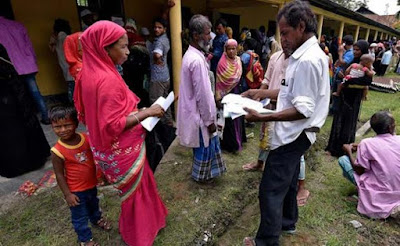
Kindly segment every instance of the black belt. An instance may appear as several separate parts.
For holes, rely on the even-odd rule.
[[[320,132],[320,128],[316,127],[312,127],[304,129],[305,132],[312,132],[319,133]]]

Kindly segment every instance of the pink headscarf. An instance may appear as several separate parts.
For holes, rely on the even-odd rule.
[[[78,118],[86,124],[90,135],[91,144],[97,148],[109,148],[112,141],[118,137],[123,132],[126,122],[126,116],[137,109],[137,104],[140,100],[127,87],[125,83],[105,49],[109,45],[117,41],[126,33],[125,29],[114,23],[109,21],[98,21],[91,26],[82,34],[81,39],[83,55],[83,66],[81,71],[77,77],[74,96],[75,106],[78,112]]]
[[[233,59],[229,58],[226,52],[224,52],[218,64],[216,74],[216,89],[217,99],[219,99],[230,92],[237,84],[240,80],[242,73],[242,65],[239,57],[237,56]],[[233,39],[228,39],[225,44],[225,49],[226,51],[227,46],[233,46],[237,47],[238,45],[237,41]]]

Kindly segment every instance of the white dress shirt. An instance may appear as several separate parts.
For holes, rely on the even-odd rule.
[[[274,132],[271,141],[271,149],[275,149],[279,147],[290,143],[296,140],[304,130],[312,145],[316,139],[315,129],[321,128],[324,123],[328,113],[330,95],[329,66],[325,54],[321,49],[315,36],[313,36],[301,45],[292,55],[289,59],[289,64],[286,71],[285,80],[282,81],[277,102],[277,111],[281,111],[294,107],[300,113],[306,117],[305,119],[290,121],[281,121],[275,123]],[[311,128],[315,131],[311,132]]]

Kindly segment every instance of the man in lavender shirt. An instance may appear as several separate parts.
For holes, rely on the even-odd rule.
[[[344,144],[343,149],[346,155],[339,158],[339,164],[343,171],[343,175],[354,184],[357,186],[359,197],[357,211],[371,218],[386,218],[390,216],[400,218],[400,136],[395,135],[395,121],[393,117],[389,112],[383,111],[379,111],[372,116],[370,121],[372,129],[376,132],[377,136],[370,138],[363,139],[359,144]],[[357,158],[352,157],[352,152],[357,152]]]
[[[21,23],[7,19],[1,16],[0,17],[0,42],[5,47],[16,70],[21,79],[26,83],[33,98],[34,99],[41,114],[42,118],[41,122],[44,124],[50,124],[47,108],[45,103],[36,83],[35,75],[38,71],[36,60],[36,56],[31,42],[26,29]]]
[[[181,73],[181,80],[178,103],[177,122],[177,134],[181,145],[192,148],[194,156],[192,171],[192,178],[198,182],[208,182],[226,172],[226,167],[221,155],[221,150],[219,140],[216,134],[216,106],[209,79],[209,67],[204,54],[208,52],[211,35],[211,24],[205,16],[199,15],[194,15],[190,21],[189,25],[190,45],[183,58]]]

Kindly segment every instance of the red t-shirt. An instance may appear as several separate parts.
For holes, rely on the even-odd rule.
[[[73,146],[63,143],[59,140],[51,150],[57,156],[64,160],[64,173],[66,180],[68,186],[71,192],[78,192],[86,190],[91,189],[97,185],[96,168],[90,146],[87,140],[87,135],[82,133],[77,133],[81,136],[81,141],[76,145]]]

